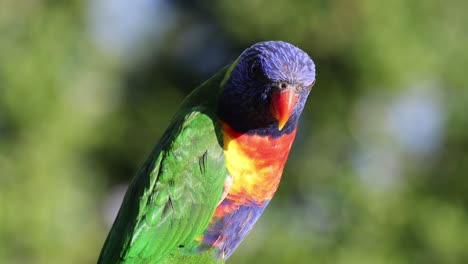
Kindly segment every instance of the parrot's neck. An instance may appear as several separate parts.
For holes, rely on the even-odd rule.
[[[276,138],[254,134],[252,135],[239,133],[233,130],[229,125],[223,124],[223,128],[224,138],[223,138],[227,169],[232,179],[232,185],[226,195],[239,201],[247,200],[254,203],[259,204],[272,198],[279,184],[283,170],[285,164],[297,130],[295,128],[291,134],[286,134],[281,137]]]
[[[226,163],[229,175],[225,183],[223,197],[216,209],[210,225],[203,236],[199,238],[201,249],[214,247],[219,250],[218,258],[227,259],[248,233],[271,199],[278,187],[285,164],[296,133],[296,129],[291,133],[279,137],[263,136],[255,134],[239,133],[235,131],[227,124],[222,124],[224,148]]]

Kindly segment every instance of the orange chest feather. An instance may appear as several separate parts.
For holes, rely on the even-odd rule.
[[[224,139],[224,149],[227,167],[232,183],[227,193],[227,197],[240,203],[253,202],[258,204],[264,201],[272,198],[277,188],[291,147],[296,133],[295,129],[293,133],[276,138],[265,136],[242,134],[235,131],[227,125],[223,123]]]

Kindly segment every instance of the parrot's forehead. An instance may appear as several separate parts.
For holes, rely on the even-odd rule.
[[[315,65],[309,55],[300,49],[293,45],[282,41],[268,41],[257,43],[245,50],[240,59],[246,62],[246,67],[254,63],[258,63],[261,67],[268,78],[274,81],[283,81],[300,84],[306,86],[310,86],[315,80]]]

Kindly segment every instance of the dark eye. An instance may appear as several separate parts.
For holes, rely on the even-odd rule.
[[[250,68],[250,72],[252,75],[254,77],[258,75],[260,71],[260,66],[256,63],[252,63],[251,67]]]
[[[255,62],[251,64],[250,69],[250,73],[252,77],[253,78],[259,81],[264,81],[267,79],[262,70],[260,65],[256,62]]]

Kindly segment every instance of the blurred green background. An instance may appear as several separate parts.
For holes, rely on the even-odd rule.
[[[253,230],[228,263],[344,263],[348,264],[409,263],[468,263],[468,84],[466,69],[468,58],[468,2],[463,0],[441,1],[417,0],[374,1],[368,0],[221,1],[113,0],[64,1],[44,0],[0,0],[0,263],[95,263],[126,186],[167,125],[182,99],[197,85],[238,56],[242,50],[258,41],[279,39],[293,43],[309,53],[317,65],[317,80],[300,123],[300,129],[276,197]]]

